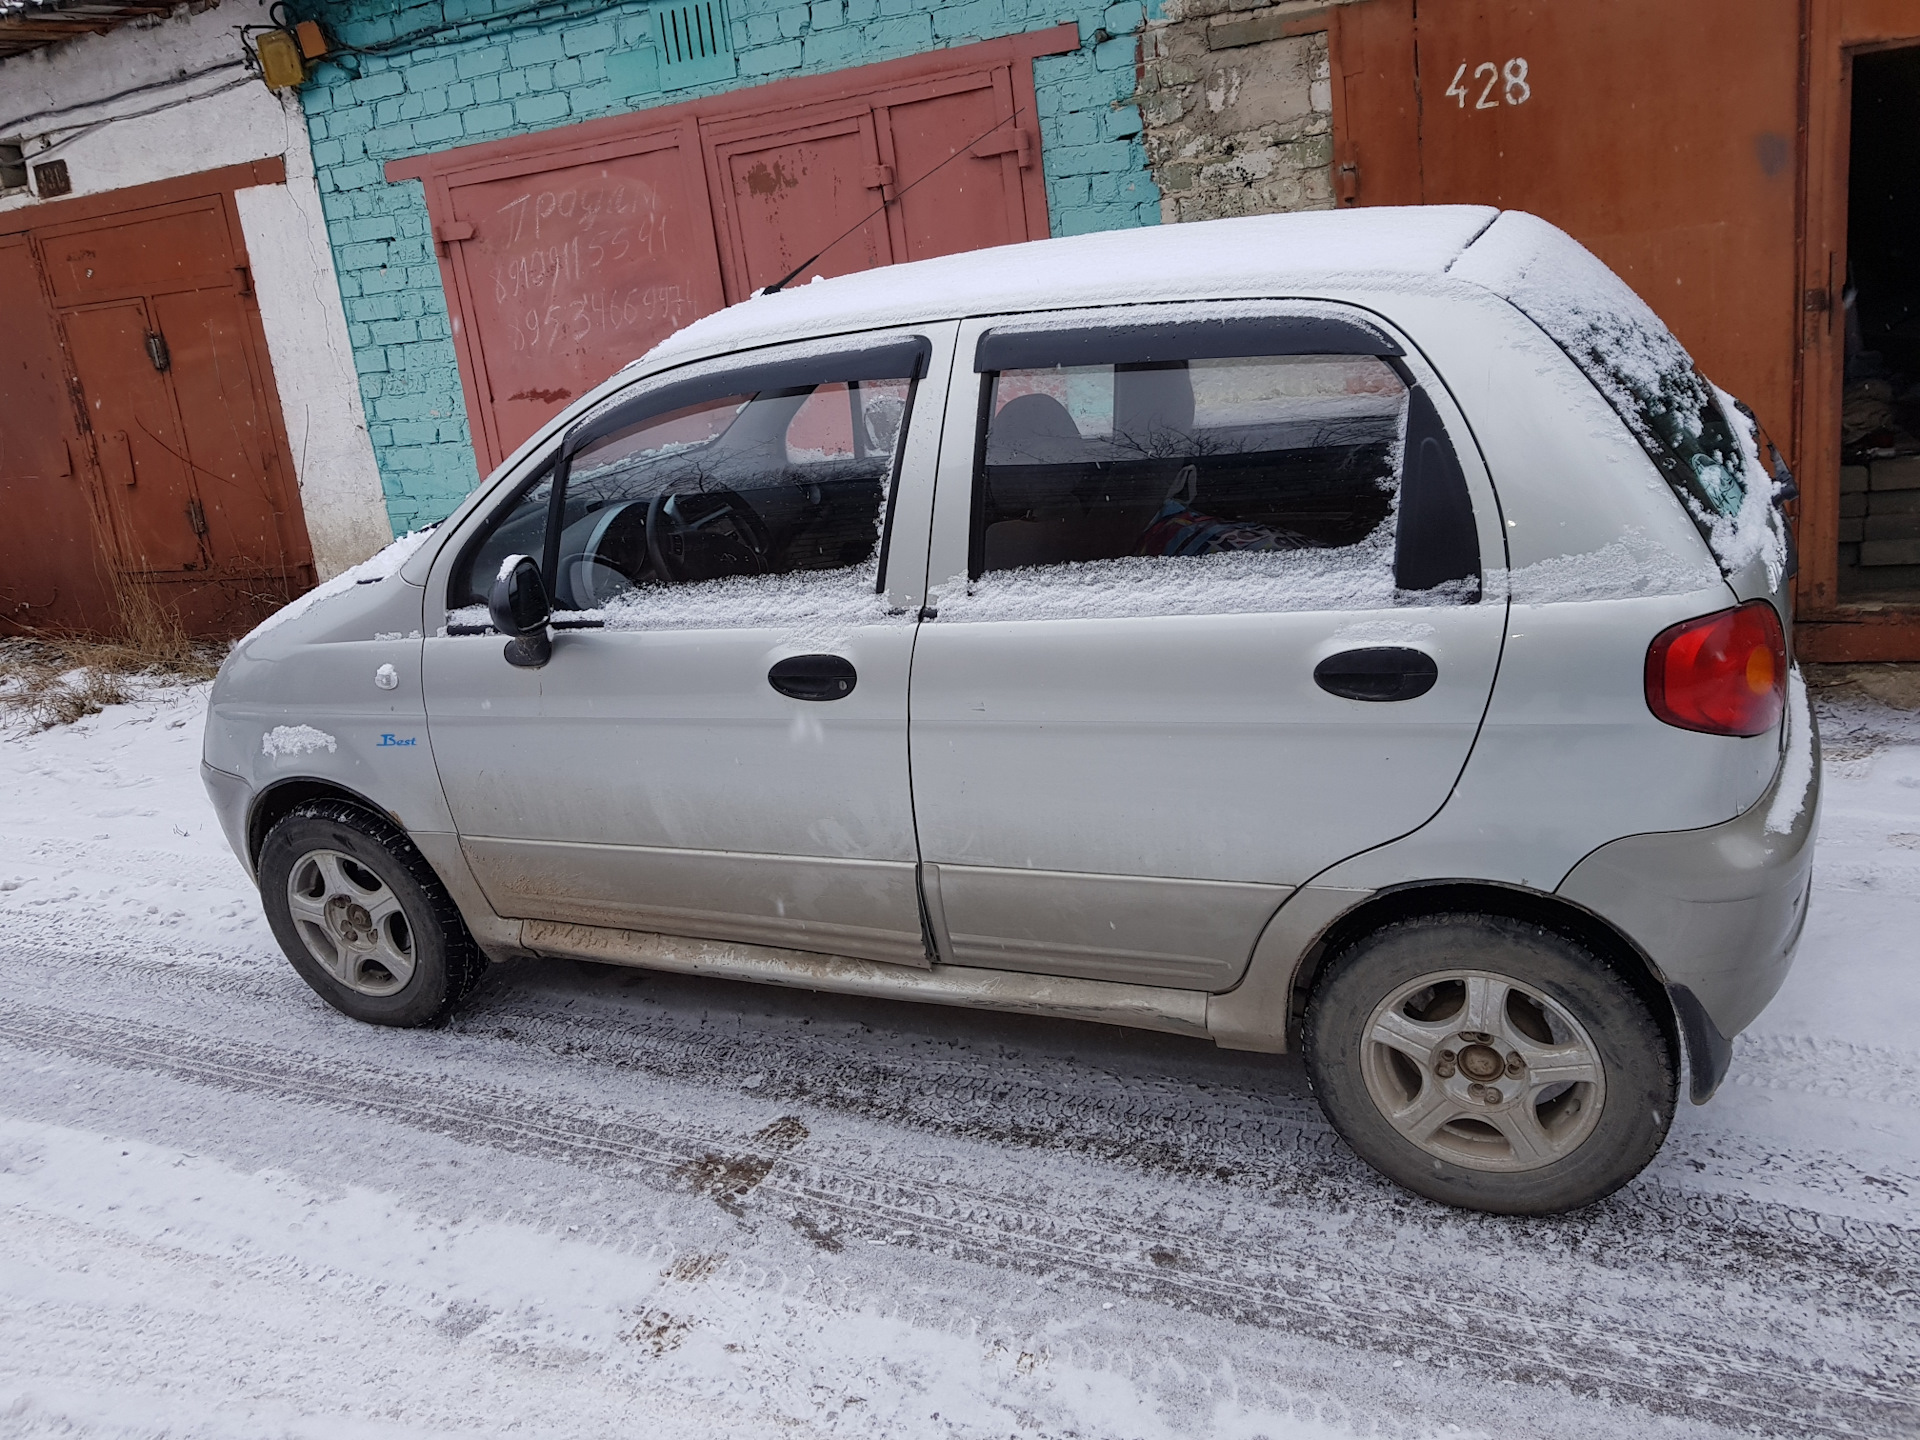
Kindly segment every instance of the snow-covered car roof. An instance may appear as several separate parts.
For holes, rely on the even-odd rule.
[[[801,283],[773,295],[758,294],[681,329],[642,358],[650,366],[799,338],[978,315],[1067,306],[1269,296],[1303,284],[1440,277],[1501,214],[1481,206],[1431,206],[1303,212],[1101,232],[995,247]]]

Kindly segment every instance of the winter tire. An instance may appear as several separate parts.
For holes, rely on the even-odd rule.
[[[364,808],[343,802],[315,802],[297,808],[272,827],[263,844],[257,868],[262,898],[271,928],[296,971],[326,1001],[350,1017],[371,1023],[404,1027],[429,1024],[443,1016],[470,990],[485,965],[452,901],[425,860],[400,831]]]
[[[1605,960],[1545,927],[1499,917],[1463,913],[1398,922],[1367,935],[1334,958],[1316,984],[1307,1010],[1304,1051],[1308,1077],[1326,1118],[1365,1162],[1408,1189],[1450,1205],[1505,1214],[1548,1215],[1592,1204],[1628,1182],[1650,1161],[1665,1139],[1677,1097],[1678,1064],[1648,1005]]]

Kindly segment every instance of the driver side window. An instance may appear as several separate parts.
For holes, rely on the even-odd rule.
[[[910,376],[803,384],[712,395],[634,420],[589,441],[570,457],[556,515],[550,474],[522,494],[475,544],[453,581],[452,606],[483,604],[500,564],[510,553],[532,554],[547,573],[556,611],[597,611],[613,628],[761,623],[796,605],[815,614],[828,594],[839,598],[832,611],[875,605],[886,513],[913,388]]]

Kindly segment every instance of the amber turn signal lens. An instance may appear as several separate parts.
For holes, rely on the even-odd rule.
[[[1750,736],[1765,733],[1778,723],[1784,710],[1787,668],[1784,632],[1778,615],[1769,602],[1759,599],[1729,610],[1683,622],[1660,633],[1649,647],[1645,673],[1646,702],[1654,715],[1663,722],[1684,729],[1729,736]]]

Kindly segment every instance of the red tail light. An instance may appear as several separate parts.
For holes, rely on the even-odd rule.
[[[1777,725],[1784,710],[1787,668],[1784,633],[1776,610],[1762,599],[1728,610],[1677,624],[1660,633],[1649,647],[1645,673],[1646,700],[1653,714],[1663,722],[1684,729],[1731,736],[1756,736]]]

